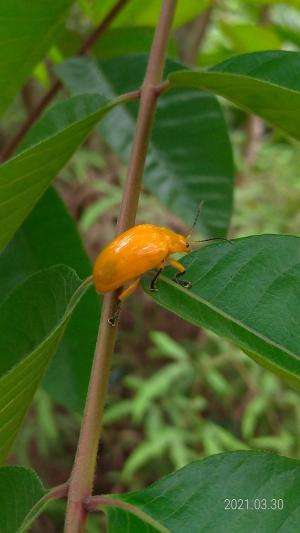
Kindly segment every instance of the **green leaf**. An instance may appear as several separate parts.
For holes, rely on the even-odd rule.
[[[11,291],[15,287],[33,273],[41,269],[49,267],[59,263],[66,264],[77,272],[80,277],[87,277],[91,272],[91,265],[84,249],[75,224],[55,189],[50,187],[40,200],[17,232],[12,240],[6,248],[0,255],[0,302],[4,300]]]
[[[241,422],[241,426],[243,437],[246,439],[248,439],[254,435],[256,426],[258,421],[259,417],[266,413],[268,409],[268,403],[265,397],[261,396],[257,396],[250,400],[250,401],[245,408]]]
[[[169,335],[162,331],[151,331],[149,335],[150,339],[157,348],[158,349],[155,353],[155,355],[161,357],[161,355],[178,361],[187,362],[189,359],[189,354],[187,350],[178,342],[171,338]]]
[[[69,8],[74,0],[31,0],[27,2],[23,0],[16,0],[12,2],[0,0],[0,11],[1,15],[0,26],[0,92],[1,96],[0,103],[0,114],[5,110],[30,75],[34,67],[44,56],[51,47],[63,29],[64,22]]]
[[[296,74],[300,69],[300,53],[283,51],[270,52],[259,52],[233,57],[207,71],[200,72],[184,71],[173,73],[169,76],[172,87],[196,87],[214,92],[226,98],[241,107],[258,115],[276,127],[295,138],[300,139],[300,79]]]
[[[222,31],[231,42],[232,47],[236,53],[242,53],[253,52],[261,50],[275,50],[281,48],[281,42],[272,28],[268,27],[248,24],[229,24],[222,21],[221,26]]]
[[[61,169],[78,147],[85,139],[99,120],[118,103],[116,102],[108,102],[103,96],[90,94],[76,97],[57,104],[49,110],[29,133],[22,146],[23,151],[18,155],[4,164],[0,168],[0,223],[2,228],[0,238],[0,250],[5,247],[18,228]]]
[[[67,323],[73,311],[88,287],[86,283],[82,283],[74,271],[66,266],[60,265],[41,271],[28,278],[25,282],[12,291],[0,308],[0,418],[0,462],[5,459],[31,402],[35,392],[56,349],[64,332]],[[64,375],[66,382],[68,377]]]
[[[0,529],[1,533],[19,533],[23,532],[24,521],[34,506],[42,499],[46,492],[34,471],[17,466],[5,466],[0,468],[0,506],[1,510],[0,517]]]
[[[140,0],[130,0],[120,12],[113,22],[112,26],[144,25],[151,26],[156,26],[161,9],[161,0],[151,0],[151,2],[141,3]],[[189,0],[188,4],[185,0],[179,0],[177,3],[173,26],[177,27],[200,15],[203,10],[210,4],[209,0]],[[96,23],[103,19],[115,5],[115,0],[93,0],[93,3],[89,0],[80,0],[81,6],[88,16]]]
[[[232,207],[233,169],[230,142],[222,113],[215,98],[205,93],[199,93],[194,90],[179,89],[167,93],[160,98],[145,170],[145,185],[163,203],[191,226],[200,201],[205,200],[202,215],[202,226],[204,231],[215,236],[224,235],[228,228]],[[95,63],[85,58],[69,60],[56,68],[57,73],[72,93],[99,92],[110,98],[117,94],[133,90],[140,86],[146,69],[147,56],[133,55]],[[104,138],[126,163],[128,162],[133,138],[137,113],[137,103],[131,102],[128,106],[113,111],[97,129]],[[168,60],[167,72],[177,69],[179,64]]]
[[[192,288],[188,290],[181,287],[173,281],[174,271],[168,269],[165,276],[160,280],[158,293],[149,293],[151,297],[161,305],[197,326],[202,326],[235,343],[257,362],[284,377],[298,387],[300,383],[300,328],[299,319],[300,279],[300,238],[292,236],[263,235],[249,237],[226,243],[210,245],[188,255],[182,261],[187,270],[185,277],[192,282]],[[149,281],[144,283],[148,289]]]
[[[292,533],[297,530],[300,519],[299,495],[300,489],[300,462],[295,460],[261,452],[241,451],[217,455],[195,462],[168,476],[141,491],[128,494],[114,495],[108,500],[106,510],[109,520],[109,533],[153,533],[158,531],[164,533],[182,533],[186,531],[193,533],[220,533],[244,532],[242,533],[281,531]],[[101,497],[105,509],[105,497]]]
[[[147,26],[131,26],[127,27],[114,28],[105,32],[95,44],[93,50],[99,59],[108,59],[123,55],[142,53],[147,53],[150,51],[154,35],[154,28]],[[168,47],[168,55],[176,56],[176,46],[174,40],[170,40]]]
[[[263,6],[270,5],[270,6],[284,3],[284,5],[287,6],[298,7],[299,9],[299,0],[283,0],[273,0],[243,0],[246,2],[245,3],[256,6]]]
[[[0,303],[8,295],[10,291],[32,274],[41,269],[60,263],[66,264],[74,269],[82,279],[91,274],[91,264],[84,250],[74,222],[54,189],[50,187],[46,192],[19,229],[15,236],[0,256]],[[81,300],[73,314],[63,339],[53,360],[48,370],[43,384],[54,400],[68,408],[79,411],[83,409],[92,361],[99,320],[99,299],[94,291],[88,291]],[[64,379],[67,374],[69,379]]]
[[[290,42],[290,43],[294,44],[298,47],[300,47],[300,36],[298,31],[288,26],[280,25],[272,25],[273,29],[277,34],[281,40]]]
[[[77,54],[80,49],[82,45],[82,39],[79,32],[71,30],[65,27],[63,31],[60,35],[58,40],[56,41],[56,45],[60,53],[65,57],[71,57]]]

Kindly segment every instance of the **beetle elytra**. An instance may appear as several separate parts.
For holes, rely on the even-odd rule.
[[[190,247],[187,237],[174,232],[170,229],[150,224],[142,224],[133,227],[114,238],[98,255],[95,262],[93,272],[93,279],[97,292],[104,293],[113,291],[122,287],[118,299],[118,307],[116,312],[109,322],[111,325],[115,325],[118,314],[120,303],[131,294],[137,287],[142,274],[154,268],[159,269],[151,281],[150,290],[157,290],[156,283],[159,275],[167,264],[172,265],[178,271],[175,277],[177,283],[186,288],[191,287],[191,283],[180,278],[185,272],[184,266],[179,262],[169,257],[172,253],[181,252],[188,252]],[[123,288],[124,284],[128,284],[127,288]]]

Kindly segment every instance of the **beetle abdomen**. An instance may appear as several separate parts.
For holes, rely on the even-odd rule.
[[[94,266],[93,277],[97,291],[103,293],[113,291],[129,281],[158,266],[168,256],[168,246],[161,234],[160,228],[149,224],[144,224],[132,228],[118,236],[108,245],[101,251],[97,258]]]

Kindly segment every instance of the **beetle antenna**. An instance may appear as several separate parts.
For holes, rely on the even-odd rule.
[[[189,241],[192,243],[199,242],[199,243],[204,242],[219,240],[222,240],[227,242],[231,244],[231,245],[233,244],[231,240],[225,238],[221,238],[215,237],[216,238],[211,238],[200,240]]]
[[[194,221],[190,231],[187,236],[188,239],[193,233],[198,220],[203,207],[204,201],[202,200],[199,205],[198,207]]]

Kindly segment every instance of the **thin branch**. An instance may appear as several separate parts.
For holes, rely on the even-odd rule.
[[[102,310],[98,336],[83,420],[77,450],[70,482],[67,512],[65,527],[65,533],[83,533],[88,513],[83,503],[92,493],[98,446],[101,433],[102,418],[108,385],[112,354],[114,349],[117,328],[109,326],[108,319],[114,314],[117,298],[116,293],[110,293],[103,298]],[[163,0],[160,17],[155,33],[144,82],[141,89],[140,104],[136,128],[128,170],[127,179],[121,207],[117,230],[119,233],[134,225],[148,145],[157,99],[157,87],[160,83],[164,66],[168,40],[176,5],[176,0]]]
[[[126,93],[124,93],[117,97],[114,101],[115,102],[126,103],[130,100],[134,100],[139,99],[141,94],[141,90],[140,89]],[[160,88],[161,87],[156,88],[159,90]]]
[[[32,80],[28,80],[28,81],[21,91],[22,102],[26,110],[27,114],[31,113],[35,106],[35,88],[34,84]]]
[[[99,38],[107,30],[111,23],[125,6],[128,2],[128,0],[118,0],[117,2],[96,29],[86,40],[78,52],[78,55],[84,55],[95,43]]]
[[[44,110],[61,89],[62,85],[60,80],[55,80],[48,91],[24,121],[16,135],[6,143],[0,155],[0,162],[3,162],[9,158],[13,153],[31,127],[41,115]],[[128,2],[128,0],[118,0],[117,2],[103,20],[82,45],[76,55],[84,55],[106,31],[112,21]]]
[[[155,34],[144,81],[141,89],[140,106],[137,122],[136,130],[132,148],[125,188],[122,200],[121,208],[117,231],[119,233],[125,230],[134,224],[136,215],[142,179],[152,124],[156,108],[157,92],[156,88],[160,83],[165,62],[165,57],[172,20],[176,5],[176,0],[164,0],[160,17]]]
[[[156,96],[160,96],[170,88],[170,81],[168,80],[166,80],[156,86],[155,88]]]
[[[66,482],[51,489],[49,491],[44,497],[45,501],[50,501],[64,498],[68,496],[69,481]]]
[[[20,128],[16,135],[5,145],[0,156],[0,162],[6,161],[13,153],[31,127],[36,121],[57,93],[61,87],[61,83],[57,80],[52,86],[35,108],[28,116],[23,123]]]

